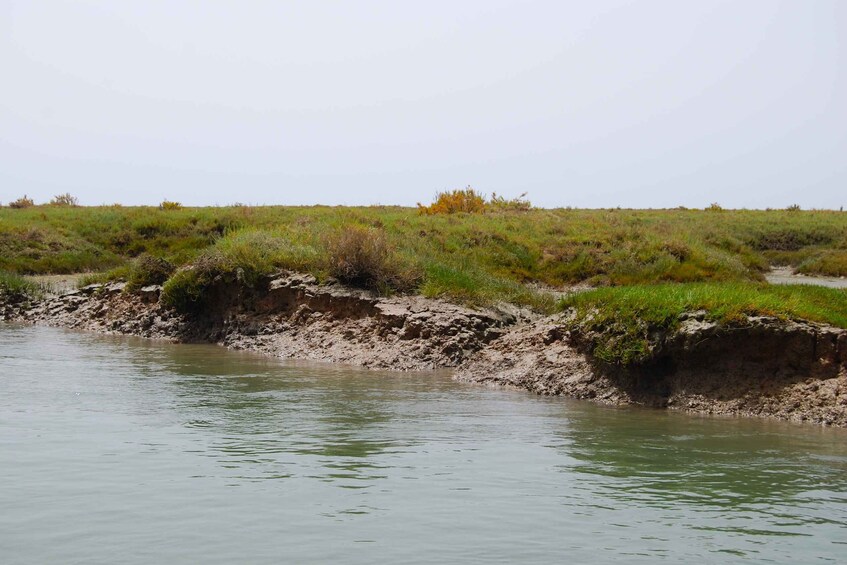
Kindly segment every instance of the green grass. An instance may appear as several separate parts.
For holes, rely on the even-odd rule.
[[[843,249],[827,249],[818,251],[806,257],[797,267],[798,272],[811,275],[818,274],[825,274],[831,276],[843,277],[847,276],[847,250]]]
[[[333,244],[347,228],[376,232],[384,242],[391,276],[387,276],[384,291],[412,291],[471,304],[489,304],[503,300],[546,309],[550,301],[543,293],[527,290],[527,285],[556,287],[581,282],[602,286],[619,286],[675,282],[759,282],[771,263],[790,264],[810,274],[843,275],[847,250],[847,214],[825,211],[756,211],[524,209],[494,206],[482,214],[421,215],[416,209],[395,207],[217,207],[162,210],[154,207],[71,207],[37,206],[23,209],[0,208],[0,269],[21,274],[67,273],[132,269],[133,260],[143,254],[164,259],[179,268],[201,261],[203,268],[179,271],[173,276],[202,293],[213,276],[254,278],[276,268],[309,271],[322,278],[333,274]],[[378,284],[364,276],[362,284]]]
[[[706,319],[728,325],[744,323],[747,316],[769,316],[785,320],[806,320],[824,323],[847,329],[847,291],[806,285],[770,285],[743,283],[695,283],[691,284],[670,284],[601,288],[567,297],[558,305],[563,309],[574,308],[575,316],[570,323],[572,328],[582,334],[592,333],[595,337],[593,354],[603,361],[625,365],[642,362],[651,357],[655,333],[672,331],[680,325],[682,314],[704,310]]]
[[[43,293],[43,289],[37,284],[17,274],[0,270],[0,297],[10,299],[14,302],[32,299],[40,297]]]
[[[281,269],[314,272],[324,275],[320,262],[321,257],[315,248],[303,242],[298,243],[282,236],[282,232],[249,229],[234,232],[222,238],[193,261],[190,267],[177,270],[164,285],[162,297],[165,303],[183,311],[195,311],[206,307],[207,292],[215,283],[230,283],[239,282],[247,286],[255,286],[265,277]]]

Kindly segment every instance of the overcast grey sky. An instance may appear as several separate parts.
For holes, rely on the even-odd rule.
[[[847,0],[446,1],[76,1],[0,0],[0,202],[28,193],[39,202],[68,191],[85,203],[157,204],[165,198],[189,204],[408,204],[430,200],[435,191],[471,185],[484,192],[511,195],[527,192],[535,205],[594,207],[700,207],[716,201],[728,207],[847,206]]]

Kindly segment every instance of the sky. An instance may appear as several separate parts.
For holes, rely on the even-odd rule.
[[[166,198],[189,205],[266,204],[398,204],[429,202],[438,191],[471,186],[484,193],[512,197],[526,192],[535,206],[666,208],[679,206],[770,207],[837,208],[847,205],[847,4],[842,0],[723,0],[387,1],[79,1],[0,0],[0,203],[27,194],[40,203],[68,191],[84,204],[157,204]]]

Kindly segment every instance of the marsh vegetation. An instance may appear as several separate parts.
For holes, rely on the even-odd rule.
[[[239,206],[194,208],[177,205],[147,207],[47,205],[0,209],[0,270],[13,274],[92,273],[85,282],[122,278],[136,285],[165,281],[165,297],[177,306],[198,300],[211,280],[230,277],[251,284],[279,268],[302,271],[387,293],[414,292],[473,305],[509,302],[551,311],[557,307],[544,290],[581,283],[613,288],[674,283],[733,283],[725,292],[761,281],[771,265],[790,265],[801,273],[843,276],[847,273],[847,215],[833,211],[772,210],[767,211],[727,210],[714,205],[705,210],[533,209],[525,199],[481,198],[470,189],[441,194],[431,205],[414,208],[388,207],[259,207]]]

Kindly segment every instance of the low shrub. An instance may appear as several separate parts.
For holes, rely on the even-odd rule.
[[[418,203],[418,207],[419,213],[423,215],[465,213],[481,213],[485,211],[486,205],[484,196],[470,187],[463,190],[455,190],[436,193],[436,200],[429,207]]]
[[[181,203],[174,201],[164,200],[160,203],[159,208],[161,210],[181,210],[183,207]]]
[[[8,204],[9,208],[17,209],[21,209],[28,208],[34,206],[34,201],[25,195],[23,197],[16,199],[18,200],[13,201]]]
[[[801,262],[797,268],[797,272],[809,275],[818,275],[838,277],[843,277],[847,276],[847,250],[837,249],[831,250],[822,250],[812,254],[808,258]]]
[[[724,209],[720,204],[715,202],[716,203],[712,203],[707,207],[705,209],[706,211],[713,212],[722,212],[725,210]]]
[[[366,228],[355,226],[347,226],[326,242],[329,266],[328,273],[347,285],[383,291],[398,290],[409,290],[415,286],[420,278],[415,269],[401,269],[392,249],[386,239],[384,231],[374,228]]]
[[[808,227],[790,226],[781,224],[765,226],[748,236],[748,243],[752,248],[762,251],[797,251],[810,246],[833,245],[842,234],[836,228],[827,226],[814,226]]]
[[[532,207],[531,203],[526,197],[528,193],[524,192],[516,198],[508,199],[493,193],[487,204],[488,208],[498,211],[521,212],[531,211]]]
[[[131,266],[127,280],[127,284],[126,291],[131,292],[136,291],[146,286],[163,284],[176,270],[175,266],[165,259],[146,254],[142,254],[135,260]]]
[[[207,296],[207,290],[215,280],[214,272],[220,268],[215,264],[213,256],[204,255],[192,266],[179,269],[164,283],[161,298],[162,302],[166,305],[172,307],[181,312],[196,312],[204,307]]]
[[[50,200],[50,205],[55,206],[71,207],[75,207],[79,206],[78,199],[69,193],[55,195],[51,201]]]

